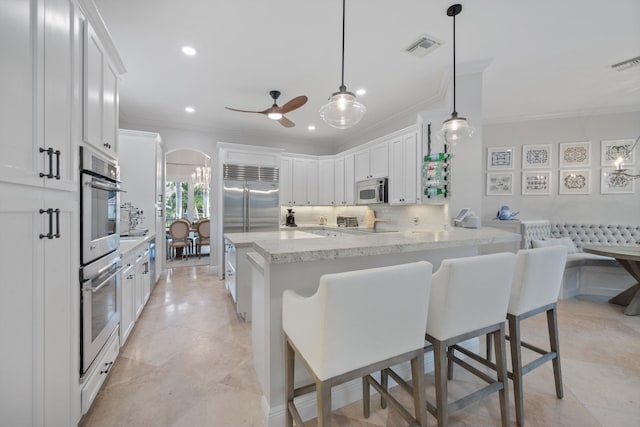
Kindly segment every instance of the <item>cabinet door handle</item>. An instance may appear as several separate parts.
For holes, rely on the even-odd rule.
[[[54,211],[56,215],[56,232],[54,236],[54,237],[59,238],[61,237],[60,232],[60,209],[55,209]]]
[[[61,176],[60,175],[60,159],[61,151],[59,150],[55,150],[54,153],[56,157],[56,173],[55,178],[58,180],[60,180]]]
[[[51,239],[54,237],[52,232],[53,226],[53,209],[50,208],[46,210],[40,208],[39,213],[42,214],[46,213],[48,214],[49,224],[49,232],[46,234],[39,234],[39,238],[42,239],[46,237],[46,238]]]
[[[46,177],[49,179],[55,178],[52,172],[53,166],[53,156],[52,156],[54,152],[52,148],[45,149],[43,148],[39,148],[39,152],[41,153],[46,152],[48,156],[49,162],[49,172],[46,174],[42,172],[38,173],[40,177]]]

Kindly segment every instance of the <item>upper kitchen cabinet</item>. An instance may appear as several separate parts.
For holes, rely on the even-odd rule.
[[[282,157],[280,161],[279,178],[279,195],[280,205],[292,205],[292,193],[291,189],[292,171],[292,158]]]
[[[355,180],[360,181],[374,178],[387,177],[389,172],[388,157],[389,150],[387,141],[385,141],[380,143],[356,152],[355,153]]]
[[[118,151],[118,76],[125,71],[115,49],[103,42],[104,38],[100,36],[91,22],[86,21],[84,28],[84,45],[83,92],[84,109],[83,114],[83,140],[99,149],[103,152],[115,158]]]
[[[40,8],[39,3],[20,0],[3,0],[0,5],[0,53],[5,60],[4,65],[0,69],[0,113],[3,119],[0,129],[0,147],[2,151],[0,162],[0,181],[77,192],[77,144],[80,130],[75,115],[75,107],[81,104],[78,87],[80,83],[73,78],[80,64],[77,54],[80,33],[78,11],[68,0],[49,0]]]
[[[122,187],[121,204],[130,203],[133,207],[142,211],[141,217],[133,216],[130,221],[124,216],[128,214],[127,208],[121,210],[121,218],[120,231],[121,235],[127,234],[136,235],[147,229],[149,234],[156,234],[156,251],[164,254],[165,238],[164,189],[164,153],[161,138],[157,133],[120,129],[119,134],[118,154]],[[164,257],[157,257],[157,263],[162,264]],[[162,265],[159,265],[156,271],[162,271]],[[154,284],[157,278],[152,278]]]
[[[293,158],[292,165],[291,194],[291,201],[293,205],[314,205],[318,204],[318,182],[319,176],[317,159],[301,158]]]
[[[349,154],[335,158],[334,169],[334,199],[336,205],[354,205],[354,186],[355,182],[354,167],[354,154]]]
[[[418,151],[417,132],[413,131],[399,136],[392,139],[389,144],[390,149],[389,174],[389,204],[413,204],[417,202],[418,198],[418,172],[419,168],[418,163],[419,156]]]
[[[318,204],[332,206],[338,203],[336,202],[334,191],[334,171],[335,167],[333,158],[329,159],[320,159],[318,162]]]

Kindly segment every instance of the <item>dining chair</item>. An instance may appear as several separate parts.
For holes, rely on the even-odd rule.
[[[175,257],[179,248],[183,250],[183,257],[186,257],[186,252],[190,244],[189,239],[189,232],[190,232],[188,223],[181,219],[175,221],[171,224],[169,228],[169,232],[171,236],[170,249],[171,247],[171,256],[175,261]]]
[[[432,265],[425,261],[415,263],[324,275],[320,278],[317,292],[309,297],[303,297],[290,290],[283,293],[283,329],[285,337],[285,371],[286,427],[292,427],[294,419],[299,426],[305,425],[294,403],[294,398],[313,391],[317,392],[317,426],[331,426],[331,387],[362,377],[364,392],[368,395],[369,385],[386,394],[388,400],[411,425],[427,426],[424,389],[424,327],[427,317]],[[413,415],[381,387],[369,374],[405,361],[410,361],[413,384]],[[294,388],[294,364],[296,358],[300,360],[312,377],[313,383],[302,387]],[[368,405],[364,405],[364,413],[368,416]]]
[[[201,219],[197,224],[197,233],[198,235],[196,243],[196,250],[199,260],[202,253],[202,246],[210,246],[210,219]]]

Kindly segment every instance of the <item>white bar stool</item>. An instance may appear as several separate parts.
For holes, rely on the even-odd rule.
[[[398,408],[401,414],[409,417],[408,423],[426,426],[426,414],[424,388],[424,362],[423,358],[424,328],[427,317],[432,268],[430,262],[422,262],[342,273],[324,275],[320,278],[319,287],[315,294],[307,298],[288,290],[283,293],[283,328],[285,335],[285,369],[286,427],[292,427],[294,418],[298,425],[304,425],[294,402],[294,398],[313,391],[317,391],[318,426],[331,426],[331,387],[369,374],[399,363],[410,360],[414,386],[414,417],[389,395],[387,399]],[[294,389],[294,366],[296,354],[312,376],[314,384]]]
[[[435,407],[427,401],[427,409],[437,418],[439,427],[447,426],[449,414],[481,399],[494,392],[499,392],[502,427],[507,426],[509,422],[508,407],[507,374],[504,324],[515,266],[516,256],[511,252],[463,258],[444,260],[432,279],[432,286],[426,330],[426,338],[433,346],[435,370],[436,402]],[[497,370],[497,380],[449,353],[460,365],[488,383],[488,385],[454,402],[448,402],[447,385],[447,348],[465,340],[487,334],[494,335]]]
[[[558,398],[563,398],[563,389],[560,360],[557,314],[557,301],[563,277],[567,255],[567,248],[563,245],[518,251],[517,256],[516,267],[507,314],[509,329],[509,336],[512,364],[512,372],[507,373],[513,381],[516,416],[518,426],[524,426],[523,380],[523,376],[538,367],[551,360],[553,365],[556,394]],[[520,323],[523,320],[546,311],[550,346],[550,351],[545,350],[521,340]],[[523,366],[522,361],[522,346],[542,355]],[[490,362],[491,356],[488,350],[487,355],[487,363],[476,355],[458,347],[454,348],[490,367],[495,367]],[[487,349],[490,348],[491,337],[487,336]]]

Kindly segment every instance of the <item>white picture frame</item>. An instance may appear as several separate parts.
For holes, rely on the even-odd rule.
[[[583,142],[567,142],[559,144],[559,168],[574,168],[591,167],[591,141],[585,141]]]
[[[614,166],[619,157],[622,157],[626,150],[630,150],[636,140],[633,139],[621,139],[617,140],[601,140],[601,166]],[[635,165],[635,150],[633,151],[629,151],[629,155],[622,160],[625,165]]]
[[[552,186],[552,171],[522,171],[522,195],[550,195]]]
[[[622,175],[615,176],[611,174],[612,170],[613,169],[603,168],[601,170],[601,194],[635,194],[635,180],[632,178],[626,177]],[[635,172],[635,168],[627,168],[626,173],[633,175]]]
[[[541,144],[539,145],[523,145],[522,150],[522,169],[550,168],[551,164],[552,148],[551,144]]]
[[[567,170],[559,170],[559,177],[558,181],[559,185],[559,194],[568,195],[581,195],[590,194],[591,171],[587,169],[577,170]]]
[[[513,195],[513,172],[488,172],[486,185],[487,185],[486,193],[488,196],[497,195]]]
[[[487,147],[487,171],[502,170],[510,170],[514,168],[515,147]]]

